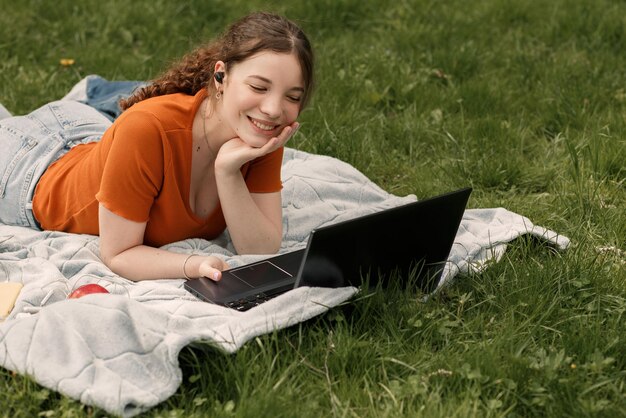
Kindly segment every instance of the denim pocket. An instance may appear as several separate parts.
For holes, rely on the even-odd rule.
[[[72,101],[57,101],[49,104],[49,109],[56,118],[62,129],[69,129],[84,126],[110,124],[110,121],[93,108],[83,103]]]
[[[4,126],[0,125],[0,137],[3,154],[0,157],[0,171],[1,175],[0,182],[0,197],[4,197],[7,185],[11,176],[21,161],[38,145],[38,141],[9,126]]]
[[[80,102],[68,101],[58,101],[49,104],[49,108],[51,112],[60,126],[59,133],[65,143],[65,147],[66,151],[77,145],[91,142],[98,141],[105,131],[111,124],[110,120],[93,108]]]

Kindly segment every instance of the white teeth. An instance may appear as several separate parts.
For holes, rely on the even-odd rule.
[[[251,119],[252,123],[259,128],[263,130],[268,130],[266,131],[272,130],[276,127],[274,126],[266,125],[259,122],[253,119]]]

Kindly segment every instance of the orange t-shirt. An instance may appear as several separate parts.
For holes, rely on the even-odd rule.
[[[144,238],[145,245],[158,246],[193,237],[211,239],[222,233],[226,226],[220,204],[207,219],[198,218],[189,207],[189,199],[192,156],[192,125],[195,113],[207,94],[204,89],[196,95],[174,94],[156,97],[139,102],[123,113],[104,134],[100,141],[76,146],[49,167],[38,182],[33,201],[33,213],[43,229],[99,235],[98,208],[99,202],[118,216],[137,222],[147,222]],[[281,148],[269,154],[244,165],[241,170],[250,193],[280,192],[282,186],[280,175],[283,152]]]

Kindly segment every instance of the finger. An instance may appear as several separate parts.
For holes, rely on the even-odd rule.
[[[213,267],[207,269],[207,274],[204,276],[214,281],[220,281],[222,277],[222,274],[220,270]]]
[[[209,257],[200,267],[200,274],[203,276],[215,281],[219,281],[222,276],[221,269],[223,269],[224,262],[220,258],[214,257]]]
[[[292,138],[294,137],[294,136],[298,131],[300,127],[300,124],[297,122],[295,122],[291,125],[292,129],[287,138],[284,142],[283,145]]]
[[[270,153],[277,149],[281,146],[281,142],[277,137],[273,137],[265,144],[259,148],[254,148],[250,149],[254,152],[254,158],[258,158],[262,156]]]
[[[291,137],[296,134],[300,127],[300,123],[296,121],[292,125],[293,131],[291,135]]]
[[[285,144],[293,135],[299,126],[299,122],[295,122],[292,124],[284,127],[283,129],[277,137],[273,137],[265,144],[259,148],[250,148],[252,158],[251,159],[260,157],[268,154],[285,145]]]
[[[297,130],[297,121],[294,124],[284,127],[280,134],[276,137],[275,137],[265,145],[271,146],[270,152],[282,146],[284,146]],[[296,124],[296,127],[293,125]]]
[[[280,141],[284,140],[283,144],[284,143],[286,143],[298,130],[300,126],[300,124],[296,121],[292,123],[292,124],[285,127],[279,136]],[[284,138],[280,138],[282,136]]]

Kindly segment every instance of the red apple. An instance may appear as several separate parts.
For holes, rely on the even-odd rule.
[[[68,299],[72,299],[79,298],[88,294],[99,293],[109,293],[107,289],[97,284],[88,284],[81,286],[74,290],[68,297]]]

